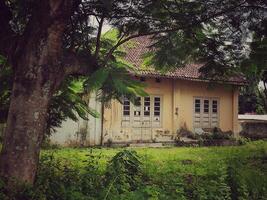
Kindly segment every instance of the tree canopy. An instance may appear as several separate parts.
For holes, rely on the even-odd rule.
[[[58,104],[54,97],[63,97],[72,104],[75,85],[71,80],[83,78],[83,85],[87,91],[100,90],[104,101],[116,97],[119,101],[123,95],[130,97],[144,94],[139,83],[130,79],[127,70],[131,66],[121,61],[120,57],[123,53],[119,47],[134,38],[140,36],[151,35],[154,42],[151,47],[155,49],[150,64],[159,69],[167,69],[182,66],[188,62],[199,61],[206,63],[204,71],[207,76],[226,76],[230,74],[239,72],[238,68],[245,58],[249,58],[250,41],[254,39],[256,33],[264,29],[265,25],[267,4],[265,0],[110,0],[59,0],[55,1],[39,0],[0,0],[0,53],[4,58],[4,62],[0,62],[1,71],[5,73],[12,73],[12,80],[5,80],[6,84],[0,86],[7,88],[12,81],[12,88],[7,123],[0,159],[0,174],[7,178],[10,186],[14,176],[17,180],[33,183],[35,177],[40,149],[47,123],[47,114],[52,103]],[[103,27],[105,23],[118,30],[113,39],[101,37]],[[0,98],[8,102],[8,93],[1,94]],[[83,107],[76,107],[80,112],[84,112]],[[97,25],[91,22],[96,19]],[[10,69],[5,68],[10,65]]]

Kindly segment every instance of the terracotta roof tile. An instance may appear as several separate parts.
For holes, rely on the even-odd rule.
[[[133,65],[136,69],[135,72],[131,71],[132,74],[140,76],[153,77],[162,77],[180,79],[192,80],[205,81],[213,81],[210,79],[206,78],[201,74],[199,70],[205,65],[203,64],[196,63],[188,64],[183,67],[178,68],[172,71],[166,73],[162,73],[158,71],[151,69],[144,69],[141,67],[143,63],[143,55],[148,52],[150,51],[149,47],[152,43],[152,40],[147,36],[142,36],[131,40],[135,43],[132,44],[134,45],[126,46],[126,53],[125,60]],[[238,76],[234,77],[232,77],[225,80],[220,80],[223,82],[227,82],[232,84],[243,85],[246,83],[244,77]]]

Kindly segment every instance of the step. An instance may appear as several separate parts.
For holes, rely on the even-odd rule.
[[[128,145],[130,146],[128,147],[154,147],[155,148],[164,147],[163,143],[132,143]]]

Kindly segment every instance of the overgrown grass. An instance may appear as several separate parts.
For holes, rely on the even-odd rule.
[[[242,146],[232,147],[197,147],[175,148],[134,148],[125,150],[121,148],[110,149],[112,148],[76,149],[66,148],[42,151],[40,167],[37,180],[34,188],[25,189],[14,194],[14,198],[17,197],[29,199],[68,199],[72,200],[103,199],[191,199],[234,199],[245,199],[254,200],[267,199],[267,141],[256,141]]]

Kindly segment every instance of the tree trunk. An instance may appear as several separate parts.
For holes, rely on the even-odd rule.
[[[24,31],[23,35],[19,36],[15,43],[10,61],[14,74],[14,79],[10,106],[8,115],[7,126],[4,135],[4,140],[2,150],[0,156],[0,175],[6,177],[8,185],[12,186],[14,182],[25,182],[32,184],[35,178],[39,157],[40,147],[45,133],[47,112],[49,104],[53,94],[58,88],[65,77],[71,74],[80,74],[89,73],[88,69],[94,70],[96,68],[88,67],[88,63],[92,66],[96,66],[95,60],[90,57],[82,59],[73,52],[66,54],[63,47],[62,42],[63,35],[72,14],[79,4],[80,0],[59,0],[53,1],[41,0],[36,2],[32,15]],[[7,8],[6,6],[0,3],[0,8]],[[0,32],[0,36],[9,32]],[[0,14],[0,19],[4,18]],[[0,53],[5,51],[0,49]]]
[[[31,184],[34,182],[39,158],[40,147],[43,139],[46,125],[47,112],[50,100],[53,94],[57,89],[65,76],[64,66],[62,64],[62,54],[63,56],[62,40],[63,34],[66,27],[67,20],[72,12],[72,8],[74,1],[70,0],[63,0],[51,1],[43,0],[36,4],[36,9],[23,34],[18,41],[17,49],[12,59],[12,65],[15,75],[14,79],[10,106],[8,115],[7,126],[4,135],[4,141],[0,157],[0,175],[7,179],[8,187],[17,182],[25,182]]]
[[[47,89],[42,88],[36,84],[32,91],[26,91],[26,88],[19,83],[14,82],[14,84],[7,124],[7,128],[5,132],[3,147],[0,158],[0,167],[2,175],[8,179],[10,185],[13,180],[23,182],[33,183],[37,168],[40,146],[42,142],[44,130],[46,126],[46,116],[50,95]]]

